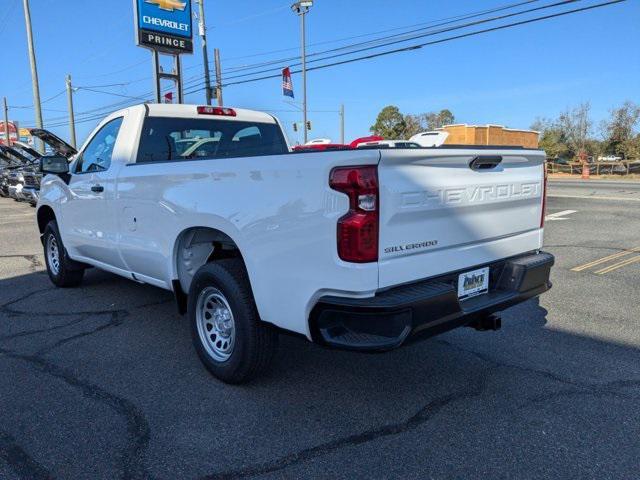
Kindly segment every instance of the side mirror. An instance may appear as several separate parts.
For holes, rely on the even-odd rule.
[[[69,167],[68,158],[61,156],[46,156],[41,158],[40,165],[40,169],[43,174],[53,174],[57,175],[69,173]]]

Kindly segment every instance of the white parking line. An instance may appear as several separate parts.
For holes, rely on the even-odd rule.
[[[545,218],[546,221],[556,221],[569,220],[566,218],[561,218],[574,213],[578,212],[574,210],[566,210],[564,211],[563,211],[547,215]]]
[[[620,201],[629,201],[640,202],[640,198],[630,197],[614,197],[608,196],[586,195],[571,195],[553,194],[549,194],[547,198],[560,198],[583,199],[601,200]]]

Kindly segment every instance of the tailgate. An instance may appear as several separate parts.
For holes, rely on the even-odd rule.
[[[542,240],[541,222],[545,153],[537,150],[471,149],[395,150],[382,150],[379,167],[380,207],[379,287],[383,288],[473,267],[541,248]]]

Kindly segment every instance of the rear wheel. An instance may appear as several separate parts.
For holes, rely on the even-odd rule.
[[[62,242],[57,225],[56,221],[52,220],[47,225],[43,234],[44,242],[44,252],[48,275],[51,280],[56,286],[64,288],[77,286],[81,283],[84,273],[84,268],[69,258]]]
[[[198,270],[191,284],[188,301],[188,314],[191,325],[193,342],[199,357],[209,371],[217,378],[227,383],[237,384],[246,382],[254,378],[267,369],[271,362],[277,347],[278,335],[274,328],[260,320],[252,294],[246,271],[243,262],[238,259],[226,259],[205,265]]]

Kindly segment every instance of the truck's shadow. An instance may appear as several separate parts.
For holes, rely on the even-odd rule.
[[[531,464],[532,471],[541,471],[549,456],[562,450],[562,462],[554,466],[558,477],[603,466],[613,474],[637,457],[638,401],[640,397],[639,352],[635,349],[547,328],[547,310],[535,299],[506,311],[501,332],[483,334],[464,328],[384,354],[369,355],[323,349],[295,337],[282,336],[279,353],[269,374],[251,384],[235,388],[220,383],[203,370],[192,348],[187,318],[177,315],[170,293],[91,270],[80,289],[53,289],[42,271],[0,280],[0,365],[8,363],[20,373],[20,382],[8,372],[0,386],[0,456],[8,447],[22,451],[25,461],[14,455],[15,468],[31,464],[56,477],[83,472],[88,458],[98,463],[114,456],[122,459],[112,476],[125,472],[131,478],[194,478],[207,475],[241,477],[272,473],[302,476],[311,462],[330,463],[329,476],[348,477],[389,467],[385,450],[399,464],[386,473],[423,472],[428,465],[433,477],[447,476],[448,469],[439,459],[458,458],[457,477],[474,476],[474,465],[491,463],[494,473],[511,462]],[[50,447],[63,454],[78,447],[78,454],[67,464],[43,448],[40,439],[55,439],[62,428],[70,441]],[[602,430],[607,431],[609,448],[596,447]],[[45,398],[33,401],[34,387],[49,392]],[[51,422],[29,420],[46,414]],[[502,452],[508,448],[512,454],[506,463]],[[585,445],[589,445],[590,457],[584,457]],[[78,397],[70,405],[68,395]],[[5,438],[16,440],[9,447]]]

